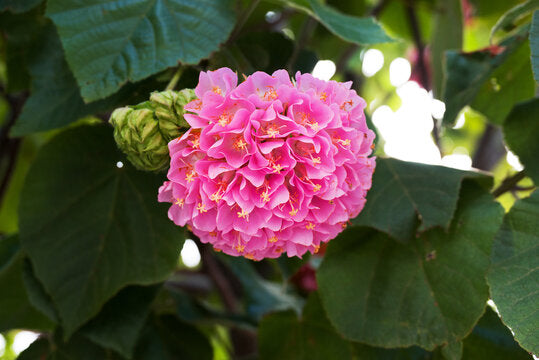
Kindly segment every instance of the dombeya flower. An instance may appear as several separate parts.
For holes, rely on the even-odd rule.
[[[178,92],[172,91],[155,92],[151,94],[150,100],[135,106],[124,107],[117,109],[112,113],[110,121],[114,128],[114,137],[119,147],[136,167],[142,170],[154,171],[166,169],[170,161],[167,143],[171,140],[178,137],[190,127],[183,117],[185,105],[196,98],[194,91],[189,88]]]
[[[285,70],[278,70],[271,75],[261,72],[254,73],[237,86],[237,75],[226,67],[214,71],[202,72],[195,93],[197,98],[184,107],[188,112],[184,116],[191,127],[184,135],[168,143],[171,159],[168,179],[159,190],[159,201],[171,203],[168,214],[170,219],[180,226],[188,225],[201,240],[228,254],[252,259],[275,258],[286,252],[288,256],[302,256],[306,251],[317,252],[320,244],[336,237],[346,226],[348,220],[358,215],[364,206],[366,193],[370,189],[375,160],[371,155],[375,133],[367,128],[364,113],[365,101],[350,89],[351,83],[318,80],[309,74],[297,74],[293,83]]]

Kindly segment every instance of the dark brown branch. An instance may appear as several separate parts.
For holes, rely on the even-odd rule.
[[[287,63],[287,70],[292,73],[298,57],[301,51],[305,46],[308,41],[312,35],[317,25],[317,21],[312,17],[308,17],[303,24],[296,40],[294,48],[292,53]]]
[[[239,303],[230,280],[224,274],[223,269],[217,260],[210,245],[206,244],[201,244],[201,255],[205,270],[210,277],[217,288],[220,295],[227,310],[233,314],[239,312]],[[237,327],[233,327],[229,329],[230,337],[234,350],[234,358],[245,358],[251,356],[256,353],[257,343],[256,333],[254,331]]]
[[[417,20],[416,10],[414,6],[415,0],[406,1],[405,9],[414,43],[417,53],[417,67],[419,71],[419,81],[421,86],[428,91],[431,87],[429,73],[425,54],[425,45],[422,39],[420,27],[418,19]],[[439,130],[439,125],[437,120],[433,118],[433,122],[434,124],[432,133],[433,139],[441,154],[442,152]]]
[[[202,243],[201,250],[201,256],[204,266],[204,268],[212,280],[218,291],[227,310],[233,313],[238,313],[239,310],[238,301],[233,290],[232,286],[228,280],[224,275],[220,265],[214,255],[211,246]]]
[[[27,92],[16,95],[6,93],[4,87],[0,86],[0,92],[7,100],[9,107],[9,114],[7,120],[4,125],[0,130],[0,160],[3,160],[4,156],[7,157],[7,165],[0,183],[0,204],[1,204],[6,191],[14,171],[21,140],[17,138],[10,138],[9,133],[16,120],[19,116],[22,110],[24,103],[28,96]]]
[[[494,197],[498,197],[506,192],[516,190],[518,182],[522,180],[525,176],[525,171],[521,171],[503,180],[501,184],[494,190],[493,189],[492,194]]]
[[[482,135],[477,144],[476,150],[473,157],[472,163],[472,167],[486,171],[492,170],[499,161],[506,153],[506,151],[503,142],[503,134],[499,128],[489,123],[486,127]]]

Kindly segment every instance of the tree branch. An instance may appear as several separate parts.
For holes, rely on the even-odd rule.
[[[503,135],[500,129],[492,124],[488,123],[482,135],[477,144],[477,149],[474,154],[472,162],[472,166],[475,168],[487,171],[491,171],[499,161],[506,153],[506,151],[503,142]]]
[[[287,63],[286,67],[290,74],[294,71],[294,66],[301,51],[305,46],[305,45],[311,36],[317,25],[317,21],[312,17],[308,17],[303,24],[296,40],[294,48],[292,53]]]
[[[509,191],[515,190],[517,187],[518,182],[522,180],[525,176],[525,171],[521,171],[503,180],[501,184],[494,190],[493,189],[492,194],[494,197],[498,197],[505,193]]]
[[[22,110],[22,108],[28,96],[26,92],[16,95],[6,93],[4,87],[0,85],[0,92],[5,98],[9,105],[9,114],[5,124],[0,131],[0,158],[6,156],[8,159],[8,163],[0,184],[0,205],[7,189],[14,170],[21,141],[20,138],[10,138],[9,133],[16,120],[19,116]]]
[[[431,90],[431,86],[427,62],[425,56],[425,45],[423,42],[419,23],[414,5],[415,1],[413,0],[408,0],[405,4],[405,9],[417,54],[417,67],[419,71],[419,81],[421,86],[428,91]],[[434,142],[441,153],[443,153],[440,140],[439,127],[438,121],[432,117],[433,123],[433,127],[432,134]]]
[[[233,290],[232,286],[228,280],[223,274],[223,272],[217,260],[214,256],[211,246],[206,244],[201,244],[201,256],[204,266],[206,272],[212,280],[220,295],[227,310],[233,313],[238,313],[239,310],[238,301]]]

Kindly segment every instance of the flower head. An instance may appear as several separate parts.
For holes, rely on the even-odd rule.
[[[226,67],[215,71],[202,72],[195,93],[198,98],[185,105],[185,119],[191,127],[185,134],[169,143],[171,161],[167,180],[159,190],[159,202],[170,202],[169,217],[179,226],[190,225],[193,231],[201,240],[228,254],[257,260],[278,257],[284,252],[291,256],[300,256],[309,251],[315,253],[321,244],[332,239],[345,228],[348,220],[358,215],[364,205],[366,193],[370,189],[375,160],[371,155],[374,132],[367,128],[364,113],[365,101],[350,89],[351,83],[318,80],[309,74],[297,74],[293,83],[285,70],[278,70],[271,75],[261,72],[254,73],[237,86],[237,75]]]
[[[110,122],[114,127],[114,135],[117,145],[127,156],[131,163],[141,170],[154,171],[165,170],[170,162],[167,145],[169,141],[182,135],[189,127],[183,116],[183,107],[196,97],[194,91],[190,89],[185,89],[178,92],[170,90],[152,93],[149,101],[144,102],[134,106],[128,106],[116,109],[111,115]]]

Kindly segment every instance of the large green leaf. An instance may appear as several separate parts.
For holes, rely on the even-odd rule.
[[[35,7],[44,0],[0,0],[0,11],[8,10],[14,13],[20,13],[28,11]]]
[[[67,125],[85,116],[112,109],[116,105],[131,101],[141,100],[139,93],[144,93],[146,98],[148,85],[144,83],[135,88],[135,86],[127,86],[110,98],[88,104],[85,104],[80,95],[77,84],[65,60],[60,40],[52,23],[47,26],[43,27],[41,36],[28,56],[29,68],[31,79],[31,95],[24,105],[23,110],[12,129],[12,135],[18,136],[51,129]]]
[[[113,93],[128,80],[135,81],[143,79],[168,67],[175,66],[178,62],[194,64],[207,57],[218,48],[219,44],[226,40],[235,22],[232,0],[150,0],[132,1],[116,0],[112,1],[94,0],[49,0],[47,8],[47,14],[57,26],[66,54],[67,60],[81,89],[82,96],[87,102],[105,97]]]
[[[103,126],[84,126],[62,132],[42,148],[28,174],[21,198],[19,213],[20,241],[31,259],[37,278],[41,281],[56,306],[67,336],[92,317],[98,313],[103,304],[127,284],[150,284],[164,280],[176,265],[183,235],[182,230],[172,224],[166,216],[166,206],[157,203],[156,196],[162,177],[139,172],[132,168],[116,148],[110,128]],[[121,169],[115,165],[120,159],[124,165]]]
[[[78,335],[74,336],[69,342],[65,343],[58,339],[58,333],[52,341],[44,337],[39,339],[34,342],[24,351],[19,355],[18,360],[37,360],[35,359],[59,360],[125,360],[111,351],[101,348],[94,344],[90,340]]]
[[[258,337],[260,359],[304,360],[312,360],[319,359],[328,360],[332,359],[339,360],[352,359],[351,343],[343,339],[332,326],[324,312],[317,293],[312,293],[309,298],[304,308],[302,316],[298,319],[296,313],[290,310],[267,315],[261,320]]]
[[[314,14],[326,28],[336,35],[348,41],[359,44],[364,45],[390,42],[394,40],[388,36],[380,25],[371,17],[361,18],[344,14],[322,3],[321,0],[308,0]]]
[[[181,321],[173,315],[162,315],[160,316],[154,316],[144,329],[135,351],[135,360],[209,360],[213,359],[213,349],[207,337],[199,330],[195,327]]]
[[[390,235],[399,240],[404,241],[414,235],[418,224],[417,218],[419,218],[419,232],[438,226],[448,228],[456,208],[461,183],[464,178],[474,177],[490,185],[490,179],[478,173],[467,172],[445,167],[428,165],[391,159],[378,158],[371,189],[368,193],[366,205],[358,217],[352,220],[353,224],[373,227]]]
[[[539,99],[536,98],[517,105],[513,109],[505,121],[503,128],[506,142],[509,147],[515,154],[519,156],[520,161],[525,165],[527,175],[531,177],[536,184],[539,184],[539,161],[537,155],[539,151]]]
[[[502,124],[504,120],[510,112],[515,103],[528,99],[534,96],[535,90],[535,84],[530,63],[530,51],[527,43],[523,43],[497,68],[491,73],[487,81],[483,83],[479,91],[470,105],[476,110],[480,111],[491,122],[497,124]]]
[[[528,27],[524,26],[514,35],[504,40],[498,45],[473,52],[467,53],[463,53],[453,50],[446,51],[444,74],[445,74],[442,95],[443,100],[446,105],[446,110],[444,114],[443,123],[450,126],[454,124],[458,114],[463,107],[471,103],[482,88],[485,82],[489,80],[492,73],[510,57],[525,41]]]
[[[485,280],[493,238],[502,220],[503,210],[486,191],[474,182],[466,182],[463,187],[457,210],[449,230],[433,229],[404,244],[395,241],[384,234],[369,229],[352,227],[329,244],[325,258],[318,271],[317,276],[322,301],[330,319],[339,331],[348,338],[374,346],[389,347],[401,347],[417,345],[430,350],[438,345],[458,341],[466,336],[483,313],[488,296],[488,288]]]
[[[262,278],[250,262],[244,258],[237,258],[225,255],[219,257],[230,269],[240,282],[245,293],[246,305],[246,312],[255,319],[258,320],[267,312],[288,309],[292,309],[299,311],[302,302],[295,296],[286,292],[286,289],[277,284]]]
[[[489,360],[531,360],[532,358],[526,351],[519,347],[514,340],[510,330],[504,326],[497,314],[491,309],[488,306],[485,313],[471,333],[463,342],[463,349],[462,360],[478,360],[482,359]]]
[[[40,281],[36,277],[30,261],[27,257],[24,262],[23,273],[23,279],[26,291],[28,295],[28,299],[32,306],[48,317],[48,318],[56,323],[60,322],[57,310],[50,296],[46,291]]]
[[[83,327],[80,332],[97,344],[105,348],[113,349],[127,358],[132,358],[133,352],[137,341],[150,311],[150,305],[154,298],[158,290],[158,286],[143,287],[139,286],[132,286],[124,289],[112,299],[105,304],[100,314]]]
[[[463,34],[463,26],[461,5],[461,1],[452,1],[438,0],[436,3],[433,35],[430,41],[430,51],[431,57],[430,61],[432,68],[432,87],[435,97],[440,98],[442,90],[443,78],[444,77],[442,63],[443,55],[446,50],[451,49],[460,50],[462,46]]]
[[[531,55],[532,67],[535,81],[539,83],[539,10],[537,10],[533,13],[532,24],[529,37],[531,51]]]
[[[28,301],[22,278],[23,260],[24,260],[17,236],[13,236],[5,238],[0,238],[0,288],[2,292],[2,296],[0,296],[0,332],[12,329],[21,328],[44,330],[48,330],[52,328],[52,323],[40,313],[34,309]]]
[[[535,191],[530,197],[516,202],[509,212],[505,216],[502,227],[496,237],[493,248],[492,257],[492,266],[488,276],[488,281],[491,291],[491,295],[500,313],[504,323],[510,327],[521,346],[535,354],[539,354],[539,338],[536,333],[539,328],[539,312],[537,308],[537,295],[539,291],[539,192]]]
[[[17,357],[17,360],[27,360],[46,359],[50,351],[50,345],[49,341],[45,338],[40,338],[35,341],[27,348]]]
[[[0,13],[0,29],[3,33],[5,43],[6,89],[7,91],[13,93],[29,89],[30,80],[28,66],[30,59],[28,55],[32,50],[38,44],[39,36],[48,20],[43,17],[38,8],[36,10],[22,14]]]
[[[491,41],[495,33],[499,30],[510,30],[514,27],[514,23],[520,18],[526,15],[530,12],[538,8],[539,8],[539,0],[529,0],[515,6],[505,13],[503,15],[492,28],[490,35]]]

